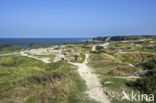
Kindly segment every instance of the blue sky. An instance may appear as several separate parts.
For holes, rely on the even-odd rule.
[[[156,34],[156,0],[0,0],[0,37],[93,37],[97,36],[116,35],[127,35],[150,34]]]

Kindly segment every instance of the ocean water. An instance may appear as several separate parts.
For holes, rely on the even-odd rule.
[[[82,42],[92,39],[90,38],[0,38],[0,46],[7,44],[14,45],[22,47],[26,47],[27,46],[31,43],[34,43],[39,46],[43,46],[54,45],[60,44],[67,43],[67,44],[77,42]]]

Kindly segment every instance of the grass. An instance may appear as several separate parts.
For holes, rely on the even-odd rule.
[[[114,76],[107,76],[107,79],[105,76],[101,76],[101,80],[102,78],[101,82],[103,87],[106,88],[107,88],[107,92],[105,92],[109,94],[107,95],[111,95],[112,100],[111,103],[142,103],[140,102],[136,102],[125,100],[121,101],[122,95],[123,97],[122,91],[124,91],[128,94],[130,95],[133,90],[134,93],[138,93],[138,90],[137,90],[133,88],[128,86],[127,83],[130,82],[124,79],[114,78],[112,77]],[[109,84],[105,84],[106,82],[110,82]]]
[[[115,56],[110,55],[103,53],[105,54],[92,54],[90,57],[89,66],[95,69],[98,74],[102,75],[109,74],[107,75],[117,76],[130,75],[138,71],[139,70],[141,69],[138,67],[131,67],[128,65],[129,63],[120,62],[119,60],[114,57]]]
[[[112,98],[114,99],[110,102],[113,103],[142,103],[140,102],[135,101],[123,100],[123,101]]]
[[[4,54],[13,52],[17,51],[16,52],[21,50],[22,48],[12,45],[5,44],[7,45],[0,46],[0,54]]]
[[[113,100],[110,102],[115,103],[136,103],[138,102],[126,101],[121,101],[122,96],[122,92],[123,90],[130,94],[132,92],[130,91],[138,92],[138,89],[128,85],[128,83],[131,83],[131,79],[126,79],[114,78],[117,76],[124,77],[122,76],[133,75],[140,70],[143,70],[143,67],[137,64],[140,64],[146,67],[151,67],[150,65],[154,63],[152,62],[151,62],[145,65],[144,62],[146,63],[146,61],[156,58],[155,51],[155,43],[156,42],[152,43],[149,41],[142,41],[142,43],[138,43],[138,41],[134,42],[130,42],[132,41],[128,42],[111,42],[107,47],[100,50],[95,53],[94,52],[90,52],[89,66],[94,69],[94,70],[99,76],[100,77],[102,86],[106,89],[105,93],[111,96],[109,97]],[[128,64],[133,64],[134,67],[133,67]],[[134,78],[132,81],[135,82]],[[126,52],[124,53],[119,53],[121,52]]]
[[[51,54],[47,55],[35,55],[36,57],[43,58],[47,57],[50,58],[51,63],[52,62],[56,55],[54,54]]]
[[[112,77],[114,76],[108,76],[106,79],[105,76],[104,76],[100,78],[102,78],[102,81],[101,82],[104,87],[108,87],[112,89],[117,89],[118,88],[119,89],[124,88],[127,87],[125,88],[129,87],[126,85],[127,81],[123,79],[115,78]],[[105,82],[107,82],[108,81],[113,82],[109,84],[105,84]],[[120,85],[120,86],[119,87],[119,85]]]
[[[38,60],[37,60],[30,58],[17,55],[15,56],[10,56],[0,57],[0,102],[10,103],[14,102],[33,103],[45,103],[43,102],[50,103],[54,103],[52,102],[59,103],[95,103],[94,101],[90,100],[85,96],[84,91],[86,90],[86,86],[85,83],[76,72],[76,68],[69,64],[64,62],[58,62],[54,63],[46,64]]]
[[[71,60],[72,62],[79,63],[83,63],[85,59],[85,54],[83,53],[79,53],[79,55],[71,54],[66,55],[66,58],[75,58],[75,56],[78,56],[78,59],[76,60]]]
[[[31,58],[25,57],[18,55],[14,55],[10,56],[0,57],[0,102],[5,103],[23,102],[24,103],[83,103],[97,103],[94,101],[89,99],[84,92],[86,91],[86,87],[85,83],[78,74],[76,67],[72,65],[65,62],[58,62],[46,64],[38,60]],[[150,41],[137,41],[135,42],[111,42],[107,48],[100,48],[103,49],[96,52],[97,53],[90,52],[89,64],[88,65],[94,69],[95,73],[97,73],[101,79],[101,83],[104,89],[106,89],[106,94],[111,94],[110,98],[112,103],[134,103],[136,102],[125,101],[121,101],[122,93],[123,90],[129,93],[132,91],[139,92],[136,89],[127,85],[130,81],[125,79],[114,78],[115,76],[119,76],[132,75],[139,70],[144,68],[141,66],[147,67],[151,67],[152,62],[145,64],[143,63],[153,58],[156,58],[155,54],[155,42],[151,43]],[[82,63],[85,58],[85,53],[89,53],[91,48],[94,43],[87,43],[83,44],[81,43],[75,44],[67,45],[67,48],[72,49],[80,53],[79,57],[81,58],[78,62]],[[46,57],[50,57],[52,61],[55,55],[34,55],[40,58]],[[139,64],[141,65],[134,65],[134,67],[129,66],[129,64]],[[118,53],[119,51],[126,52],[122,54]],[[135,51],[141,51],[138,53]],[[107,82],[111,82],[108,85]],[[11,52],[12,50],[7,49]],[[8,50],[4,50],[3,52]]]
[[[104,53],[100,54],[93,54],[90,56],[90,60],[91,59],[94,61],[100,61],[105,60],[110,61],[114,61],[114,57],[111,55]]]
[[[80,60],[77,62],[82,63],[83,63],[85,59],[85,54],[81,53],[80,54]]]
[[[90,66],[96,69],[101,68],[111,68],[115,66],[118,66],[120,64],[112,62],[98,61],[90,61],[89,64]]]
[[[116,58],[121,61],[123,62],[132,63],[138,63],[146,61],[150,59],[156,58],[156,55],[155,54],[147,53],[143,53],[139,52],[137,53],[127,53],[116,55]]]
[[[139,41],[124,42],[111,42],[107,49],[110,50],[119,50],[119,49],[124,52],[136,52],[134,51],[145,52],[156,53],[155,48],[156,42],[154,41],[156,41],[154,38],[153,40]],[[152,43],[150,42],[153,41]]]

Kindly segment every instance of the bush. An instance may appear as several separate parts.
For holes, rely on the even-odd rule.
[[[96,50],[100,50],[104,48],[101,46],[96,46]]]
[[[96,54],[100,54],[102,52],[98,51],[90,51],[90,53]]]
[[[36,48],[37,47],[35,43],[30,43],[28,47],[31,48]]]
[[[156,95],[156,78],[155,80],[156,76],[156,73],[152,74],[154,75],[149,75],[149,76],[143,79],[139,79],[135,82],[133,86],[135,87],[143,93],[149,94],[153,94]],[[156,100],[156,97],[155,98]]]
[[[156,76],[156,60],[152,59],[153,60],[149,60],[148,62],[142,64],[143,68],[146,69],[151,70],[146,74],[145,78],[139,79],[135,82],[130,85],[136,88],[142,92],[143,93],[149,94],[153,94],[156,95],[156,78],[155,80]],[[155,98],[156,100],[156,97]]]
[[[21,48],[13,45],[5,44],[7,45],[0,46],[0,53],[6,53],[20,50]]]
[[[142,64],[143,68],[146,69],[151,70],[156,68],[156,60],[155,59],[151,59],[153,60],[149,60],[148,62]]]

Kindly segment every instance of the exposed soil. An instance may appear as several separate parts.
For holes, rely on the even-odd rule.
[[[84,62],[82,63],[71,63],[73,64],[77,66],[78,66],[78,71],[81,77],[85,80],[87,87],[88,90],[86,92],[90,98],[95,100],[96,101],[100,103],[110,103],[110,102],[106,95],[104,94],[102,86],[99,79],[96,74],[94,74],[92,70],[86,65],[88,62],[88,54],[86,54],[86,57]]]

